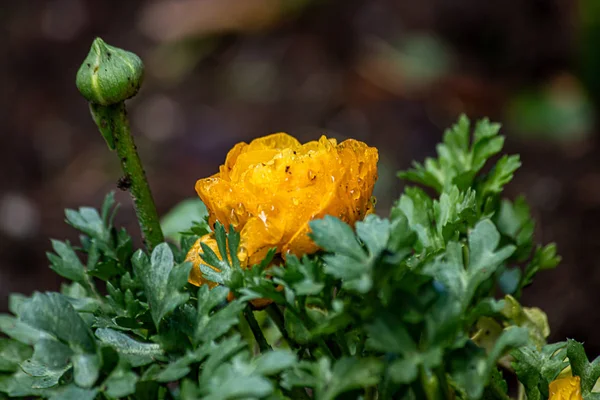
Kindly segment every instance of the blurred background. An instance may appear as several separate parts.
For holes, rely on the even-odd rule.
[[[215,172],[233,143],[284,130],[305,142],[326,133],[339,139],[354,137],[380,149],[380,176],[376,191],[379,213],[385,215],[402,188],[394,173],[433,154],[444,130],[463,111],[473,118],[487,116],[503,124],[509,152],[521,153],[523,166],[505,194],[510,197],[524,192],[538,222],[537,241],[556,241],[564,261],[556,271],[542,272],[524,295],[524,305],[541,307],[548,313],[554,341],[572,337],[585,342],[590,355],[600,354],[600,313],[595,302],[600,300],[600,128],[600,0],[506,0],[502,2],[471,0],[189,0],[151,2],[135,0],[33,0],[7,2],[2,5],[0,134],[0,312],[6,311],[9,291],[57,290],[61,281],[49,269],[45,254],[50,248],[49,238],[77,240],[75,232],[64,223],[63,209],[86,205],[98,207],[107,191],[114,190],[121,171],[115,154],[109,152],[74,84],[76,72],[96,35],[116,46],[136,52],[146,63],[146,81],[139,95],[128,103],[134,133],[161,215],[185,198],[193,197],[195,180]],[[122,205],[117,221],[135,235],[139,232],[128,194],[116,193]]]

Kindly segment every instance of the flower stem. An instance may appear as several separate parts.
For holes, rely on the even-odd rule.
[[[129,190],[132,197],[145,244],[149,251],[165,240],[163,235],[155,205],[133,138],[130,131],[129,122],[124,102],[114,104],[106,106],[90,103],[90,108],[93,118],[110,147],[112,143],[119,157],[124,175],[120,182],[122,190]]]
[[[275,303],[271,303],[271,304],[267,306],[266,311],[268,315],[276,326],[280,332],[282,336],[288,343],[290,346],[294,343],[290,337],[285,326],[284,318],[283,314],[280,309]]]
[[[243,312],[246,319],[248,323],[259,346],[261,353],[271,350],[271,346],[268,343],[257,321],[254,316],[253,311],[248,307],[246,307]]]

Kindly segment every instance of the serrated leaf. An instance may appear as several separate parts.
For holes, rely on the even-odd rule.
[[[476,399],[481,397],[485,387],[495,366],[498,359],[509,350],[525,345],[527,343],[528,335],[526,329],[517,327],[507,329],[502,333],[488,354],[482,349],[469,342],[465,348],[455,351],[449,355],[451,376],[453,381],[465,392],[468,398]]]
[[[31,347],[12,339],[0,338],[0,373],[15,372],[18,368],[20,363],[32,356],[33,351]]]
[[[357,236],[365,245],[371,258],[376,258],[386,249],[390,234],[390,224],[387,219],[383,219],[374,214],[370,214],[362,221],[357,222],[355,227]]]
[[[208,285],[204,285],[199,288],[198,297],[196,325],[194,339],[196,343],[205,342],[209,342],[218,338],[228,332],[231,328],[239,323],[239,316],[246,304],[238,300],[234,300],[216,312],[212,310],[226,301],[229,290],[225,287],[219,286],[209,291]]]
[[[260,355],[252,360],[253,367],[255,372],[263,376],[269,376],[274,375],[294,366],[296,362],[296,355],[289,350],[273,350]]]
[[[585,398],[590,393],[595,383],[600,377],[600,356],[590,363],[588,359],[582,344],[571,339],[567,340],[567,355],[574,376],[579,376],[581,379],[581,388],[582,394]]]
[[[463,310],[469,305],[477,288],[485,281],[490,278],[500,264],[504,262],[514,251],[514,246],[507,246],[497,249],[500,240],[500,236],[492,222],[486,219],[478,223],[469,235],[469,265],[465,269],[461,244],[454,242],[448,243],[446,253],[424,266],[423,272],[437,280],[445,286],[455,299],[459,301]]]
[[[319,246],[332,253],[344,254],[352,259],[361,260],[364,258],[364,253],[356,239],[355,235],[351,227],[339,219],[327,214],[323,219],[318,220],[314,220],[310,222],[311,233],[309,235],[315,242]]]
[[[0,331],[12,338],[24,344],[33,345],[41,339],[50,337],[49,334],[30,325],[10,315],[0,315]]]
[[[118,352],[121,357],[135,367],[146,365],[155,361],[164,359],[164,354],[159,344],[140,342],[121,332],[108,328],[101,328],[96,330],[95,334],[101,342],[112,347]]]
[[[69,243],[55,240],[52,240],[52,246],[56,254],[51,253],[47,253],[47,257],[51,263],[51,269],[61,276],[76,282],[82,282],[85,278],[85,268],[77,255]]]
[[[504,143],[504,138],[498,135],[500,124],[491,123],[486,119],[478,121],[473,132],[473,139],[470,141],[470,121],[465,115],[461,115],[457,123],[445,131],[442,143],[438,144],[437,148],[438,158],[427,158],[424,164],[414,163],[411,170],[399,173],[401,178],[432,187],[440,193],[456,184],[460,190],[465,190],[472,185],[476,175],[482,169],[489,158],[500,152]]]
[[[415,247],[419,251],[428,248],[441,248],[441,243],[433,228],[432,216],[433,204],[432,200],[426,193],[419,189],[410,187],[405,189],[405,193],[401,197],[395,207],[406,216],[410,229],[417,234],[419,245]]]
[[[114,398],[124,398],[136,392],[136,384],[139,377],[122,363],[114,369],[103,383],[104,391],[107,396]]]
[[[512,180],[514,172],[521,166],[520,158],[519,155],[505,155],[500,158],[492,170],[478,188],[478,194],[482,199],[490,195],[496,195],[502,192],[504,186]]]
[[[57,389],[54,394],[50,398],[50,400],[94,400],[98,392],[98,389],[86,389],[78,387],[74,385],[68,385],[68,386]]]
[[[364,388],[376,385],[380,382],[383,365],[381,361],[374,358],[365,358],[343,357],[335,362],[332,369],[330,366],[330,360],[324,358],[319,361],[319,367],[321,374],[316,389],[316,398],[324,400],[332,400],[337,398],[341,394],[356,389]]]
[[[357,223],[357,232],[367,248],[368,252],[363,251],[349,225],[332,216],[325,216],[324,219],[311,221],[310,226],[312,231],[310,235],[317,244],[330,253],[323,257],[325,264],[324,272],[343,280],[343,288],[365,294],[372,286],[372,270],[375,262],[387,246],[390,228],[389,221],[381,219],[376,216],[371,216],[361,223]]]
[[[104,222],[96,209],[88,207],[81,207],[78,211],[67,209],[65,212],[67,223],[89,236],[97,239],[103,242],[108,242],[110,236],[110,232],[104,224]]]
[[[0,375],[0,393],[5,392],[9,397],[14,398],[30,396],[34,396],[39,397],[52,395],[53,389],[35,387],[39,379],[35,377],[28,375],[20,369],[19,371],[11,375]]]
[[[533,400],[547,399],[549,395],[548,390],[549,383],[555,379],[563,369],[569,365],[566,359],[567,353],[566,342],[562,342],[544,346],[541,351],[533,345],[518,348],[511,353],[514,359],[512,364],[519,380],[524,386],[528,399]]]
[[[452,239],[461,223],[465,223],[467,226],[474,222],[477,212],[475,197],[475,192],[470,189],[462,193],[456,186],[452,186],[449,190],[442,193],[438,201],[434,201],[433,205],[433,209],[438,238],[447,240]]]
[[[551,269],[555,268],[561,262],[561,257],[557,255],[556,245],[552,243],[542,247],[538,246],[531,261],[526,266],[519,285],[519,290],[531,284],[533,280],[533,278],[539,271]]]
[[[71,348],[78,352],[94,353],[96,348],[94,339],[90,330],[87,325],[69,302],[64,296],[57,293],[35,293],[31,299],[22,306],[22,310],[21,319],[26,323],[37,329],[50,333],[59,339],[69,344]]]
[[[71,367],[68,363],[61,367],[54,367],[31,359],[25,361],[21,364],[21,368],[25,373],[33,378],[31,382],[31,387],[35,389],[41,389],[50,388],[58,384],[60,379]]]
[[[180,291],[186,285],[192,265],[190,263],[186,263],[179,265],[174,265],[174,258],[170,248],[166,243],[161,243],[154,249],[150,261],[147,257],[141,250],[136,253],[133,258],[134,269],[137,276],[139,276],[144,287],[146,296],[148,300],[153,321],[157,328],[163,318],[189,299],[189,294]]]

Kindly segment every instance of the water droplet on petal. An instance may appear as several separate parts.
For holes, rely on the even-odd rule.
[[[311,179],[311,181],[315,179],[316,177],[316,176],[315,172],[309,169],[308,172],[308,177],[310,181]]]
[[[248,256],[248,251],[246,247],[242,246],[241,246],[238,251],[238,258],[239,260],[242,264],[247,260]]]
[[[265,214],[264,210],[260,212],[258,216],[263,222],[264,223],[266,224],[267,218],[266,214]]]
[[[238,215],[234,209],[231,209],[230,214],[230,223],[236,226],[239,224],[239,219]]]
[[[299,200],[298,199],[294,197],[293,199],[292,197],[292,203],[296,206],[300,205],[299,204]]]

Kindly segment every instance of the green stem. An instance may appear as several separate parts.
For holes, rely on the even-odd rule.
[[[244,315],[257,342],[259,346],[261,353],[271,350],[271,346],[268,343],[257,321],[254,316],[253,312],[248,306],[244,310]]]
[[[282,336],[287,342],[290,346],[295,342],[290,338],[285,326],[284,317],[282,312],[280,308],[275,303],[271,303],[266,309],[267,313],[280,332]]]
[[[155,205],[133,138],[130,131],[129,122],[124,102],[106,106],[90,103],[90,107],[93,118],[102,134],[107,141],[110,148],[116,148],[121,164],[124,175],[120,183],[122,189],[129,190],[135,205],[136,212],[146,247],[151,251],[155,247],[164,241],[163,235]]]

